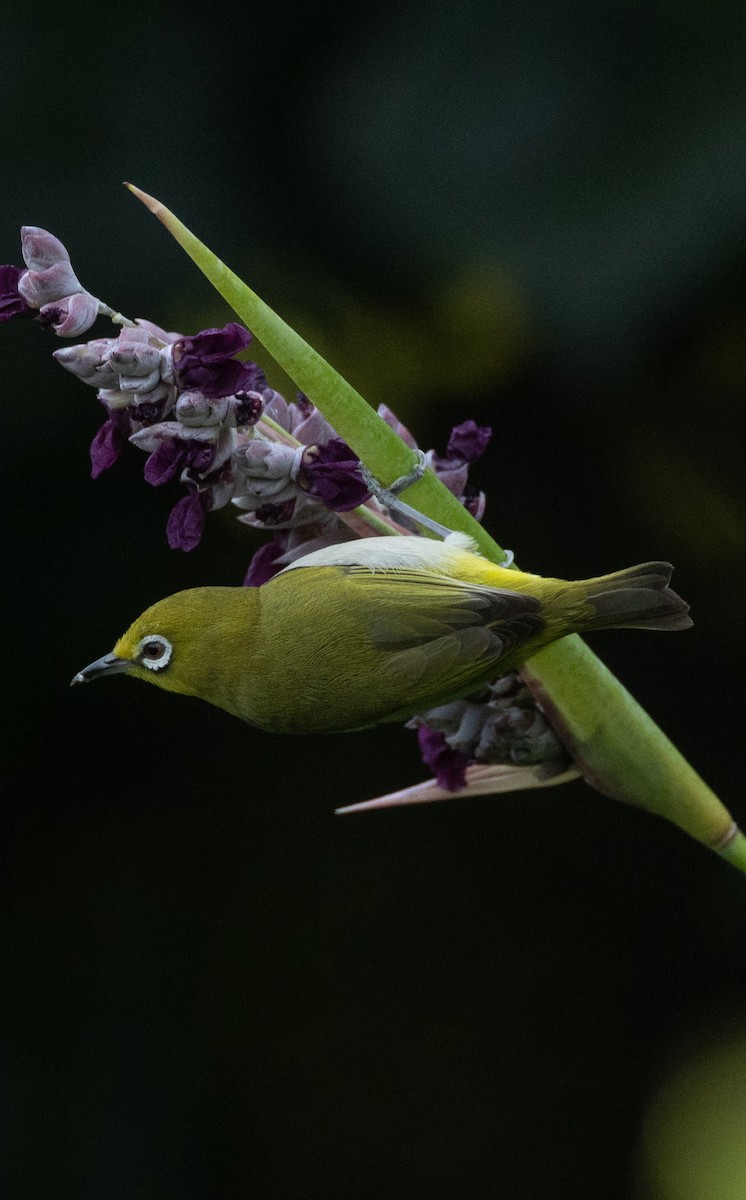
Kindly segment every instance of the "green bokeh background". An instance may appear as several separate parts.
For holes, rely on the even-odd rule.
[[[25,323],[3,327],[5,737],[0,940],[0,1191],[10,1197],[126,1200],[341,1197],[357,1200],[535,1200],[729,1200],[746,1194],[746,882],[671,826],[597,796],[586,785],[340,819],[331,810],[422,778],[412,734],[396,729],[314,740],[270,738],[200,704],[121,681],[69,693],[68,681],[154,599],[187,585],[240,582],[256,542],[227,512],[212,516],[202,547],[188,556],[167,550],[164,521],[177,495],[147,488],[136,452],[93,484],[86,449],[102,415],[93,395],[52,363],[53,339]],[[473,476],[490,496],[486,524],[528,569],[578,578],[649,558],[670,558],[696,620],[691,634],[597,634],[594,646],[744,823],[744,539],[742,414],[746,381],[746,108],[742,11],[728,4],[459,3],[300,6],[289,1],[260,10],[188,12],[178,5],[32,17],[18,5],[4,18],[0,261],[18,261],[17,226],[39,223],[63,238],[86,285],[122,310],[188,332],[230,317],[158,223],[120,186],[127,177],[161,198],[376,403],[386,400],[426,446],[444,447],[451,425],[470,416],[495,428],[494,442]],[[258,351],[276,387],[287,384]]]

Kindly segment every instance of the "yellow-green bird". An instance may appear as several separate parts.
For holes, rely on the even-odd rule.
[[[136,619],[111,652],[76,674],[74,684],[122,671],[171,691],[202,698],[251,724],[273,732],[304,733],[351,730],[389,721],[400,721],[471,692],[520,665],[537,650],[565,634],[614,627],[681,629],[691,625],[687,604],[668,587],[672,566],[655,561],[589,580],[571,582],[500,568],[478,554],[474,541],[461,533],[440,541],[419,537],[374,537],[337,545],[306,555],[260,587],[202,587],[179,592],[156,603]]]

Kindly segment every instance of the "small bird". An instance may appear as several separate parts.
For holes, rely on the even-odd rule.
[[[516,668],[543,646],[567,634],[616,627],[681,630],[691,625],[687,604],[668,587],[672,566],[654,561],[590,580],[570,582],[503,568],[482,557],[471,537],[455,532],[442,541],[416,536],[374,537],[332,546],[303,556],[260,587],[203,587],[182,591],[157,602],[138,617],[109,653],[74,676],[73,685],[116,673],[127,673],[171,691],[198,697],[270,732],[307,733],[351,730],[409,718],[432,707],[472,693],[487,682]]]

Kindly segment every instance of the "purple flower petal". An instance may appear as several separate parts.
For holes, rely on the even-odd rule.
[[[150,426],[161,421],[164,413],[162,404],[152,403],[145,403],[137,405],[132,405],[130,408],[132,418],[144,426]]]
[[[30,315],[34,312],[18,291],[18,282],[23,273],[22,269],[9,264],[10,265],[0,265],[0,322],[9,321],[13,316]]]
[[[180,338],[172,347],[173,362],[179,387],[184,390],[199,390],[209,397],[224,397],[252,387],[256,378],[256,365],[235,361],[232,356],[247,347],[252,335],[243,327],[235,323],[230,323],[221,330],[215,329],[205,330],[191,337]]]
[[[144,471],[144,479],[152,486],[160,486],[170,481],[180,474],[185,465],[188,453],[188,444],[174,438],[161,441],[154,452],[150,454],[145,464]]]
[[[480,524],[483,518],[486,506],[486,494],[482,491],[477,491],[469,485],[465,488],[464,495],[464,504],[467,510]]]
[[[258,521],[267,526],[272,526],[286,524],[291,521],[296,503],[293,498],[283,503],[269,503],[261,506],[255,510],[254,515]]]
[[[209,471],[213,464],[215,457],[215,444],[201,443],[195,442],[189,443],[187,453],[186,467],[201,475]]]
[[[154,389],[153,392],[144,394],[141,402],[131,404],[129,409],[132,419],[147,427],[162,422],[167,412],[174,392],[164,384],[163,387]]]
[[[479,427],[474,420],[469,419],[454,428],[450,436],[447,448],[447,455],[460,459],[465,462],[470,462],[479,457],[483,454],[492,436],[492,427]]]
[[[290,429],[294,437],[300,442],[307,446],[316,445],[324,445],[337,435],[334,430],[318,409],[312,408],[307,412],[294,403],[289,407],[290,419]]]
[[[261,417],[264,407],[264,400],[255,385],[248,390],[241,390],[231,398],[230,403],[231,409],[237,426],[243,427],[255,425]],[[255,364],[246,364],[250,366]]]
[[[434,774],[440,786],[450,791],[459,791],[466,786],[466,769],[469,763],[468,757],[461,752],[450,747],[444,734],[423,725],[418,728],[418,741],[423,762]]]
[[[391,409],[386,405],[382,403],[377,408],[378,415],[392,428],[396,431],[405,443],[413,449],[417,449],[417,443],[413,436],[406,426],[401,423]]]
[[[348,511],[363,503],[370,493],[359,471],[359,460],[342,439],[333,438],[324,445],[311,446],[304,453],[297,476],[297,482],[305,491],[322,501],[326,507],[334,511]]]
[[[301,391],[296,392],[296,405],[305,418],[306,417],[310,416],[314,410],[314,406],[307,395]]]
[[[199,332],[195,335],[182,337],[174,346],[174,359],[179,364],[186,359],[196,357],[205,362],[215,362],[234,355],[247,347],[252,340],[252,336],[247,329],[233,321],[221,329],[213,328]]]
[[[291,415],[289,406],[283,397],[278,392],[272,392],[270,397],[265,396],[265,415],[276,422],[286,431],[290,431],[291,425]]]
[[[287,530],[290,539],[297,537],[305,541],[309,535],[309,527],[320,527],[328,520],[337,525],[337,519],[334,514],[305,492],[298,492],[295,498],[281,498],[287,495],[283,492],[279,497],[258,506],[251,505],[251,511],[246,511],[237,519],[257,529]],[[344,540],[340,537],[332,540]],[[244,506],[237,503],[237,507]]]
[[[268,387],[266,376],[263,370],[259,365],[252,361],[247,361],[244,365],[250,372],[250,380],[244,386],[246,390],[260,392]]]
[[[210,499],[203,494],[193,491],[177,502],[169,516],[166,529],[168,543],[171,549],[180,549],[186,552],[193,550],[200,542],[205,524],[206,506]]]
[[[177,369],[176,376],[179,387],[185,390],[199,390],[209,397],[218,398],[233,395],[240,391],[245,390],[250,386],[251,371],[247,364],[230,359],[226,359],[220,362],[203,363],[195,359]]]
[[[195,476],[195,472],[188,470],[182,474],[182,481],[196,483],[209,499],[207,506],[208,511],[215,511],[225,506],[233,498],[235,490],[235,477],[229,461],[220,468],[204,477]]]
[[[108,419],[99,430],[91,443],[90,452],[92,467],[91,475],[93,479],[98,478],[104,470],[110,468],[119,457],[127,441],[130,430],[130,423],[127,410],[114,410],[110,414]]]
[[[279,561],[284,552],[284,543],[277,538],[260,547],[253,555],[243,582],[243,586],[250,587],[260,586],[272,578],[283,568],[284,564]]]
[[[139,430],[130,437],[131,442],[151,455],[145,465],[145,479],[154,486],[159,486],[173,478],[186,469],[191,469],[200,474],[218,469],[229,460],[233,446],[233,431],[215,426],[204,428],[190,428],[173,421],[167,421]]]
[[[429,464],[439,479],[452,493],[458,497],[462,495],[468,479],[468,466],[464,461],[452,458],[443,458],[431,452]]]

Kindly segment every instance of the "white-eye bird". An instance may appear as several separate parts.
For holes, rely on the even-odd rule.
[[[327,547],[296,561],[261,587],[202,587],[179,592],[156,603],[137,618],[110,653],[75,675],[74,684],[123,671],[171,691],[199,697],[255,725],[272,732],[299,733],[352,730],[383,722],[405,720],[432,707],[469,694],[487,682],[514,669],[542,647],[566,634],[615,627],[682,629],[691,625],[687,604],[668,587],[672,566],[655,561],[589,580],[570,582],[502,568],[479,555],[474,542],[464,534],[453,534],[443,542],[416,536],[369,538]]]

